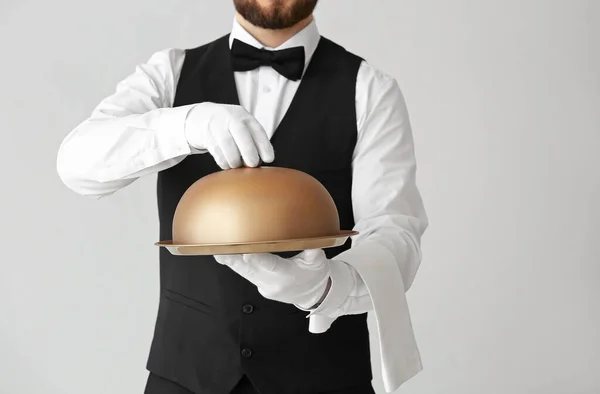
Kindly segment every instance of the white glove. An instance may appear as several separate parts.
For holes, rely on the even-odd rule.
[[[238,168],[245,164],[251,167],[259,166],[261,160],[266,163],[271,163],[274,159],[274,152],[273,147],[264,129],[257,120],[242,107],[237,105],[218,104],[210,102],[205,102],[196,105],[187,116],[185,127],[185,134],[189,145],[193,148],[204,152],[208,151],[214,158],[217,164],[223,169]]]
[[[316,306],[325,296],[329,288],[330,274],[331,270],[330,265],[334,263],[345,264],[332,260],[328,260],[324,252],[320,249],[305,251],[290,259],[285,259],[272,254],[223,255],[214,257],[218,262],[229,267],[252,283],[257,286],[258,290],[265,298],[295,305],[301,309],[308,310]]]

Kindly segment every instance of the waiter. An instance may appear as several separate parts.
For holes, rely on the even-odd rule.
[[[312,15],[318,0],[234,0],[236,12],[231,33],[210,43],[188,50],[172,48],[157,52],[117,86],[115,93],[101,102],[91,115],[66,137],[59,150],[57,168],[62,181],[77,194],[99,198],[113,194],[143,176],[158,173],[158,203],[161,239],[170,239],[173,214],[180,197],[193,182],[213,172],[243,166],[270,165],[297,169],[311,174],[327,188],[337,204],[341,225],[361,233],[341,248],[308,251],[296,255],[276,254],[220,256],[173,256],[162,247],[160,254],[160,303],[148,364],[147,394],[220,394],[243,393],[280,394],[373,394],[366,312],[375,312],[381,349],[382,373],[386,390],[390,393],[421,370],[421,363],[411,324],[405,293],[412,283],[421,260],[420,241],[428,222],[415,179],[416,169],[412,133],[405,103],[395,80],[333,42],[321,36]]]

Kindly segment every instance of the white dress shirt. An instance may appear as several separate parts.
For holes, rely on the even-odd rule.
[[[309,331],[316,333],[325,332],[338,316],[375,311],[381,350],[383,380],[386,391],[391,392],[422,369],[405,294],[414,278],[421,260],[420,239],[429,224],[416,183],[416,169],[412,132],[406,107],[401,91],[393,78],[363,62],[359,70],[356,86],[357,142],[353,157],[352,203],[356,224],[354,229],[361,233],[353,239],[352,247],[334,258],[350,265],[350,273],[332,276],[332,286],[323,303],[310,314]],[[131,75],[118,84],[115,93],[101,102],[87,119],[67,135],[60,147],[57,162],[57,170],[64,183],[77,194],[99,198],[113,194],[141,177],[172,167],[191,154],[207,154],[190,148],[185,137],[186,118],[193,105],[172,108],[185,55],[184,49],[170,48],[155,53]],[[269,67],[261,67],[251,71],[235,73],[235,80],[241,105],[257,119],[270,137],[285,114],[300,83],[288,80]],[[274,50],[304,46],[307,66],[321,38],[315,21]],[[234,38],[259,48],[265,48],[234,20],[230,43]]]

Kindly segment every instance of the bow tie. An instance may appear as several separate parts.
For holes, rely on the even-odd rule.
[[[274,51],[256,48],[234,38],[231,49],[233,71],[247,71],[255,69],[261,66],[269,66],[286,78],[295,81],[300,80],[304,72],[305,58],[304,47],[296,47]]]

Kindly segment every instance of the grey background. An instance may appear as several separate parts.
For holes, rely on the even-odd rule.
[[[492,394],[518,393],[561,394],[600,393],[600,176],[600,0],[378,0],[362,1],[322,0],[317,15],[320,31],[396,77],[406,96],[416,137],[420,185],[432,224],[424,239],[424,260],[409,299],[426,370],[400,389],[399,393]],[[0,227],[0,393],[15,394],[141,394],[146,376],[144,367],[155,318],[158,285],[156,240],[158,236],[153,177],[145,178],[106,200],[94,201],[78,197],[61,185],[55,171],[56,151],[62,139],[104,97],[113,93],[116,83],[157,50],[172,46],[193,47],[229,31],[232,20],[231,1],[170,0],[88,1],[1,0],[0,7],[1,88],[0,93],[1,156]],[[378,344],[373,337],[375,385],[381,391]]]

